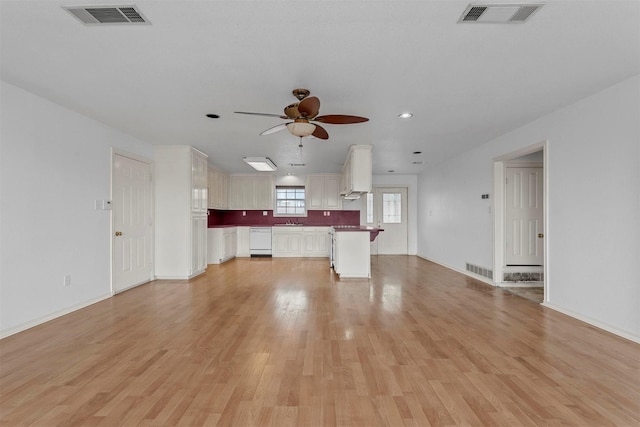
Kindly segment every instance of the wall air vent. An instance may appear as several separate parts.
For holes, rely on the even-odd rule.
[[[544,5],[541,2],[536,4],[470,4],[465,10],[458,21],[458,23],[522,23],[526,21],[538,10]]]
[[[64,6],[62,7],[83,23],[87,25],[118,24],[151,24],[140,12],[135,5],[128,5],[126,6]]]
[[[493,279],[493,272],[491,269],[478,266],[470,263],[466,263],[466,271],[471,272],[477,275],[488,278],[489,279]]]

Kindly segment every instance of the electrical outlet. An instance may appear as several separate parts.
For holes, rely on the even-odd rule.
[[[64,287],[69,287],[71,284],[71,279],[70,275],[65,275],[64,278],[64,282],[63,280]]]

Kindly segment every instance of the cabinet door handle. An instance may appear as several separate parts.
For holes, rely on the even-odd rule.
[[[543,233],[539,233],[538,236],[538,238],[543,238],[544,237]]]
[[[122,232],[118,231],[116,231],[115,234],[115,236],[121,236],[122,234]]]

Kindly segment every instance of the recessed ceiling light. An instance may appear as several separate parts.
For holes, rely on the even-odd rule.
[[[407,119],[413,117],[413,114],[409,112],[404,112],[400,114],[399,113],[398,118],[404,119]]]
[[[219,115],[215,114],[207,114],[206,117],[210,118],[215,119],[219,118]]]
[[[388,170],[388,173],[393,173],[396,171],[394,170]]]
[[[416,155],[421,154],[423,153],[420,151],[414,151],[412,154]]]

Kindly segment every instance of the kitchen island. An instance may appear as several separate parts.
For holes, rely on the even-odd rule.
[[[333,227],[332,264],[335,272],[342,278],[371,278],[370,248],[370,244],[383,229],[366,226]]]

